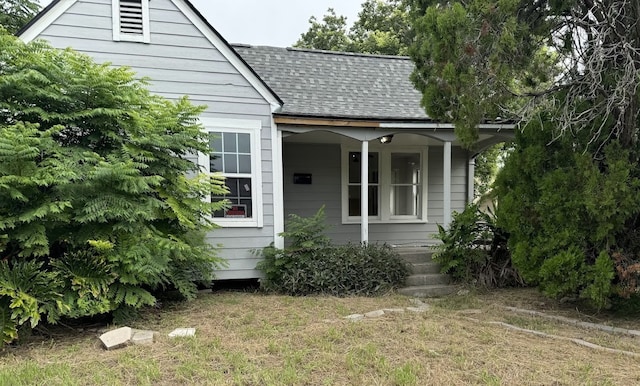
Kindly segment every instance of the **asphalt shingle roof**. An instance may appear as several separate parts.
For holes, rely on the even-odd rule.
[[[384,56],[301,49],[258,46],[234,45],[234,48],[240,55],[284,102],[280,115],[308,116],[334,118],[352,118],[386,120],[429,120],[420,103],[421,94],[415,89],[408,78],[414,67],[412,61],[406,57]]]

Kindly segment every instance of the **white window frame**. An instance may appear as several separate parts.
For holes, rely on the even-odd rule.
[[[121,19],[120,14],[120,0],[112,0],[112,17],[113,41],[124,41],[133,42],[150,43],[150,30],[149,7],[149,0],[141,0],[142,10],[142,35],[120,33],[120,23]]]
[[[369,147],[369,153],[379,153],[379,168],[378,185],[379,189],[378,216],[369,216],[368,218],[370,223],[427,223],[428,184],[427,171],[428,148],[425,146],[394,146],[390,144],[374,146]],[[421,162],[421,181],[420,185],[421,193],[421,210],[419,216],[399,215],[391,216],[391,153],[407,153],[420,154]],[[361,224],[361,216],[349,216],[348,209],[349,165],[349,152],[356,152],[361,153],[361,148],[347,146],[343,146],[341,150],[342,156],[341,164],[342,212],[342,224]]]
[[[228,119],[208,118],[199,118],[203,126],[203,131],[207,133],[215,132],[230,133],[245,133],[250,135],[251,155],[251,171],[250,176],[252,184],[251,194],[252,204],[252,218],[221,218],[211,215],[210,219],[215,223],[223,228],[242,227],[252,227],[263,228],[263,200],[262,181],[261,158],[261,146],[260,141],[261,135],[261,121],[257,120]],[[198,153],[198,163],[204,173],[210,174],[210,154]],[[239,175],[230,172],[229,177],[246,177],[246,172]],[[205,198],[206,202],[211,202],[211,195]]]

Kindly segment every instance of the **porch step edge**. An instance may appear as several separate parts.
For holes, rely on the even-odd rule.
[[[398,289],[397,292],[402,295],[413,297],[421,298],[440,297],[450,295],[454,293],[458,290],[458,287],[453,285],[425,285],[423,286],[411,286]]]
[[[445,285],[450,284],[451,280],[449,276],[444,274],[434,273],[432,274],[415,274],[408,276],[405,282],[406,286],[411,287],[411,286],[434,285]]]

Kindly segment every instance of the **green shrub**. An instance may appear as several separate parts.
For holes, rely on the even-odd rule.
[[[505,233],[495,225],[495,218],[492,214],[481,212],[475,203],[467,206],[463,212],[454,214],[452,222],[447,230],[438,224],[439,232],[437,236],[443,243],[436,247],[437,252],[434,256],[434,260],[441,264],[442,272],[451,274],[455,281],[470,284],[474,284],[489,287],[497,287],[520,286],[525,284],[517,271],[513,268],[509,251],[507,247],[507,238]]]
[[[266,290],[292,295],[326,294],[335,296],[362,295],[368,296],[383,293],[403,284],[408,274],[408,267],[396,252],[386,245],[368,245],[364,246],[351,244],[339,246],[331,246],[327,237],[322,232],[326,229],[323,207],[311,218],[304,218],[294,215],[290,216],[283,235],[289,244],[285,249],[278,249],[271,245],[261,251],[263,259],[257,267],[264,272],[265,278],[260,285]]]
[[[208,151],[209,137],[201,131],[197,118],[203,108],[194,106],[185,98],[172,102],[151,94],[130,69],[95,63],[87,56],[68,50],[58,50],[41,41],[26,44],[0,31],[0,190],[0,341],[14,341],[20,325],[35,326],[42,317],[54,322],[60,317],[79,317],[114,311],[122,307],[138,308],[156,302],[151,291],[168,287],[177,288],[187,299],[196,295],[194,280],[210,280],[213,268],[222,263],[205,239],[206,232],[213,227],[208,215],[222,204],[204,201],[209,194],[224,191],[221,179],[207,176],[187,177],[198,173],[198,167],[189,159],[199,151]]]
[[[501,201],[498,210],[498,224],[510,234],[509,244],[514,264],[528,283],[539,286],[544,293],[553,297],[576,296],[586,300],[594,307],[606,307],[617,296],[630,297],[638,293],[640,233],[640,171],[638,164],[640,149],[624,149],[613,139],[606,144],[590,143],[590,134],[580,131],[571,136],[556,137],[550,120],[548,124],[533,122],[523,131],[517,133],[514,151],[508,156],[495,184],[496,193]]]

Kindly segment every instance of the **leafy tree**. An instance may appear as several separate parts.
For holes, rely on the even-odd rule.
[[[328,8],[327,13],[323,17],[321,24],[315,16],[311,16],[309,20],[310,26],[308,31],[302,34],[300,38],[294,45],[294,47],[319,49],[322,50],[345,51],[350,51],[349,49],[351,42],[347,35],[347,18],[343,16],[337,16],[333,8]]]
[[[198,175],[197,166],[188,158],[196,152],[208,150],[209,139],[200,129],[197,118],[203,107],[194,106],[185,98],[172,102],[151,94],[129,69],[94,63],[89,57],[70,50],[58,50],[41,41],[26,44],[9,34],[0,34],[0,134],[0,340],[7,342],[17,338],[17,327],[26,323],[34,327],[44,316],[53,323],[62,316],[75,317],[137,308],[155,303],[152,290],[170,287],[175,288],[188,298],[195,296],[195,280],[210,281],[213,268],[222,263],[205,240],[205,232],[213,227],[207,216],[221,205],[204,202],[207,194],[224,191],[221,179]]]
[[[2,0],[0,3],[0,26],[1,26],[11,33],[15,33],[21,29],[25,25],[36,15],[40,8],[37,2],[26,0]]]
[[[392,55],[407,55],[409,46],[413,38],[409,17],[408,6],[406,0],[367,0],[362,5],[362,9],[349,33],[350,38],[354,47],[353,51],[365,53]]]
[[[309,21],[311,25],[308,31],[302,34],[300,39],[294,45],[295,47],[376,54],[395,55],[405,55],[412,38],[408,15],[408,8],[405,0],[366,0],[362,5],[362,9],[358,15],[358,19],[351,29],[347,29],[347,19],[343,16],[336,16],[335,11],[330,7],[321,24],[313,15]]]

